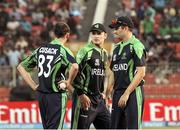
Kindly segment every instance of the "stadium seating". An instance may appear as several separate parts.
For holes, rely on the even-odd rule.
[[[168,99],[173,98],[180,98],[180,92],[179,85],[175,84],[169,84],[167,85],[145,85],[144,89],[145,93],[145,97],[148,98],[170,98]]]
[[[150,73],[148,73],[145,77],[145,83],[148,84],[154,84],[155,80],[155,75]]]
[[[180,76],[180,73],[178,72],[179,73],[174,73],[169,76],[168,79],[169,77],[170,84],[180,84],[180,78],[179,80]]]

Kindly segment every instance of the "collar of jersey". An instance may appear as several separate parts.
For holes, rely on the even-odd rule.
[[[88,44],[93,48],[94,48],[101,53],[101,50],[104,48],[100,48],[96,46],[96,45],[91,42]]]
[[[121,45],[125,46],[126,45],[130,43],[134,40],[135,36],[133,34],[129,40],[125,42],[121,42]]]
[[[62,45],[62,44],[56,37],[52,42],[51,40],[51,44],[57,44]]]
[[[124,42],[121,42],[117,45],[121,45],[120,46],[119,56],[121,54],[123,47],[131,43],[132,43],[133,39],[134,41],[135,36],[133,34],[130,39],[128,41]]]

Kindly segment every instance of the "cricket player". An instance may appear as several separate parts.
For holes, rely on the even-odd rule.
[[[71,84],[76,75],[78,71],[78,65],[75,60],[72,53],[69,49],[64,46],[69,37],[70,31],[69,27],[66,23],[60,22],[55,25],[54,29],[54,33],[56,37],[54,40],[47,44],[45,44],[40,47],[34,51],[31,55],[21,62],[17,68],[20,73],[24,79],[30,86],[33,90],[37,90],[38,94],[38,99],[43,127],[45,129],[62,129],[63,127],[64,118],[66,110],[67,96],[67,91],[64,87],[64,86],[61,88],[62,85],[59,83],[65,83],[68,90],[72,90],[71,88]],[[36,84],[32,79],[30,73],[37,65],[38,69],[38,74],[39,84]]]
[[[144,100],[144,94],[143,90],[145,71],[146,59],[145,61],[146,54],[144,45],[133,35],[132,31],[133,27],[133,23],[131,19],[130,18],[126,16],[122,16],[112,21],[112,23],[108,26],[114,31],[112,31],[115,36],[121,39],[122,39],[122,41],[116,44],[114,48],[111,62],[110,69],[112,70],[113,80],[109,86],[106,92],[110,94],[113,88],[114,92],[112,101],[112,105],[111,128],[114,129],[137,129],[141,128]]]
[[[98,23],[97,23],[93,25],[92,26],[90,30],[92,40],[79,51],[77,55],[76,59],[79,65],[79,71],[78,75],[77,75],[73,85],[75,89],[74,92],[73,106],[72,119],[72,123],[71,128],[76,129],[89,129],[92,122],[96,129],[106,129],[110,128],[110,114],[106,106],[105,98],[103,93],[104,91],[104,82],[107,66],[107,52],[102,46],[107,36],[105,28],[102,24]]]

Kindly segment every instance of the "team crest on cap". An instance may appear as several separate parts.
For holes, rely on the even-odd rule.
[[[99,24],[97,24],[93,26],[96,28],[99,28]]]

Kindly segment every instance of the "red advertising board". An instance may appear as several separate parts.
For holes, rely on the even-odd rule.
[[[30,123],[41,123],[40,112],[39,113],[38,103],[36,102],[2,102],[4,103],[0,103],[0,124],[14,124],[23,123],[21,124]]]
[[[180,122],[180,99],[149,99],[145,100],[145,106],[143,120],[144,121],[163,122]]]
[[[20,126],[16,126],[16,128],[24,128],[21,126],[25,125],[27,125],[23,127],[30,128],[42,128],[40,114],[38,104],[35,100],[35,102],[1,102],[0,105],[0,128],[14,128],[16,124],[21,124]],[[150,126],[156,125],[161,123],[161,126],[170,125],[180,125],[180,99],[146,99],[145,102],[144,116],[143,117],[144,126]],[[65,125],[65,129],[70,127],[71,117],[71,101],[68,101],[66,112],[65,121],[64,120]]]

